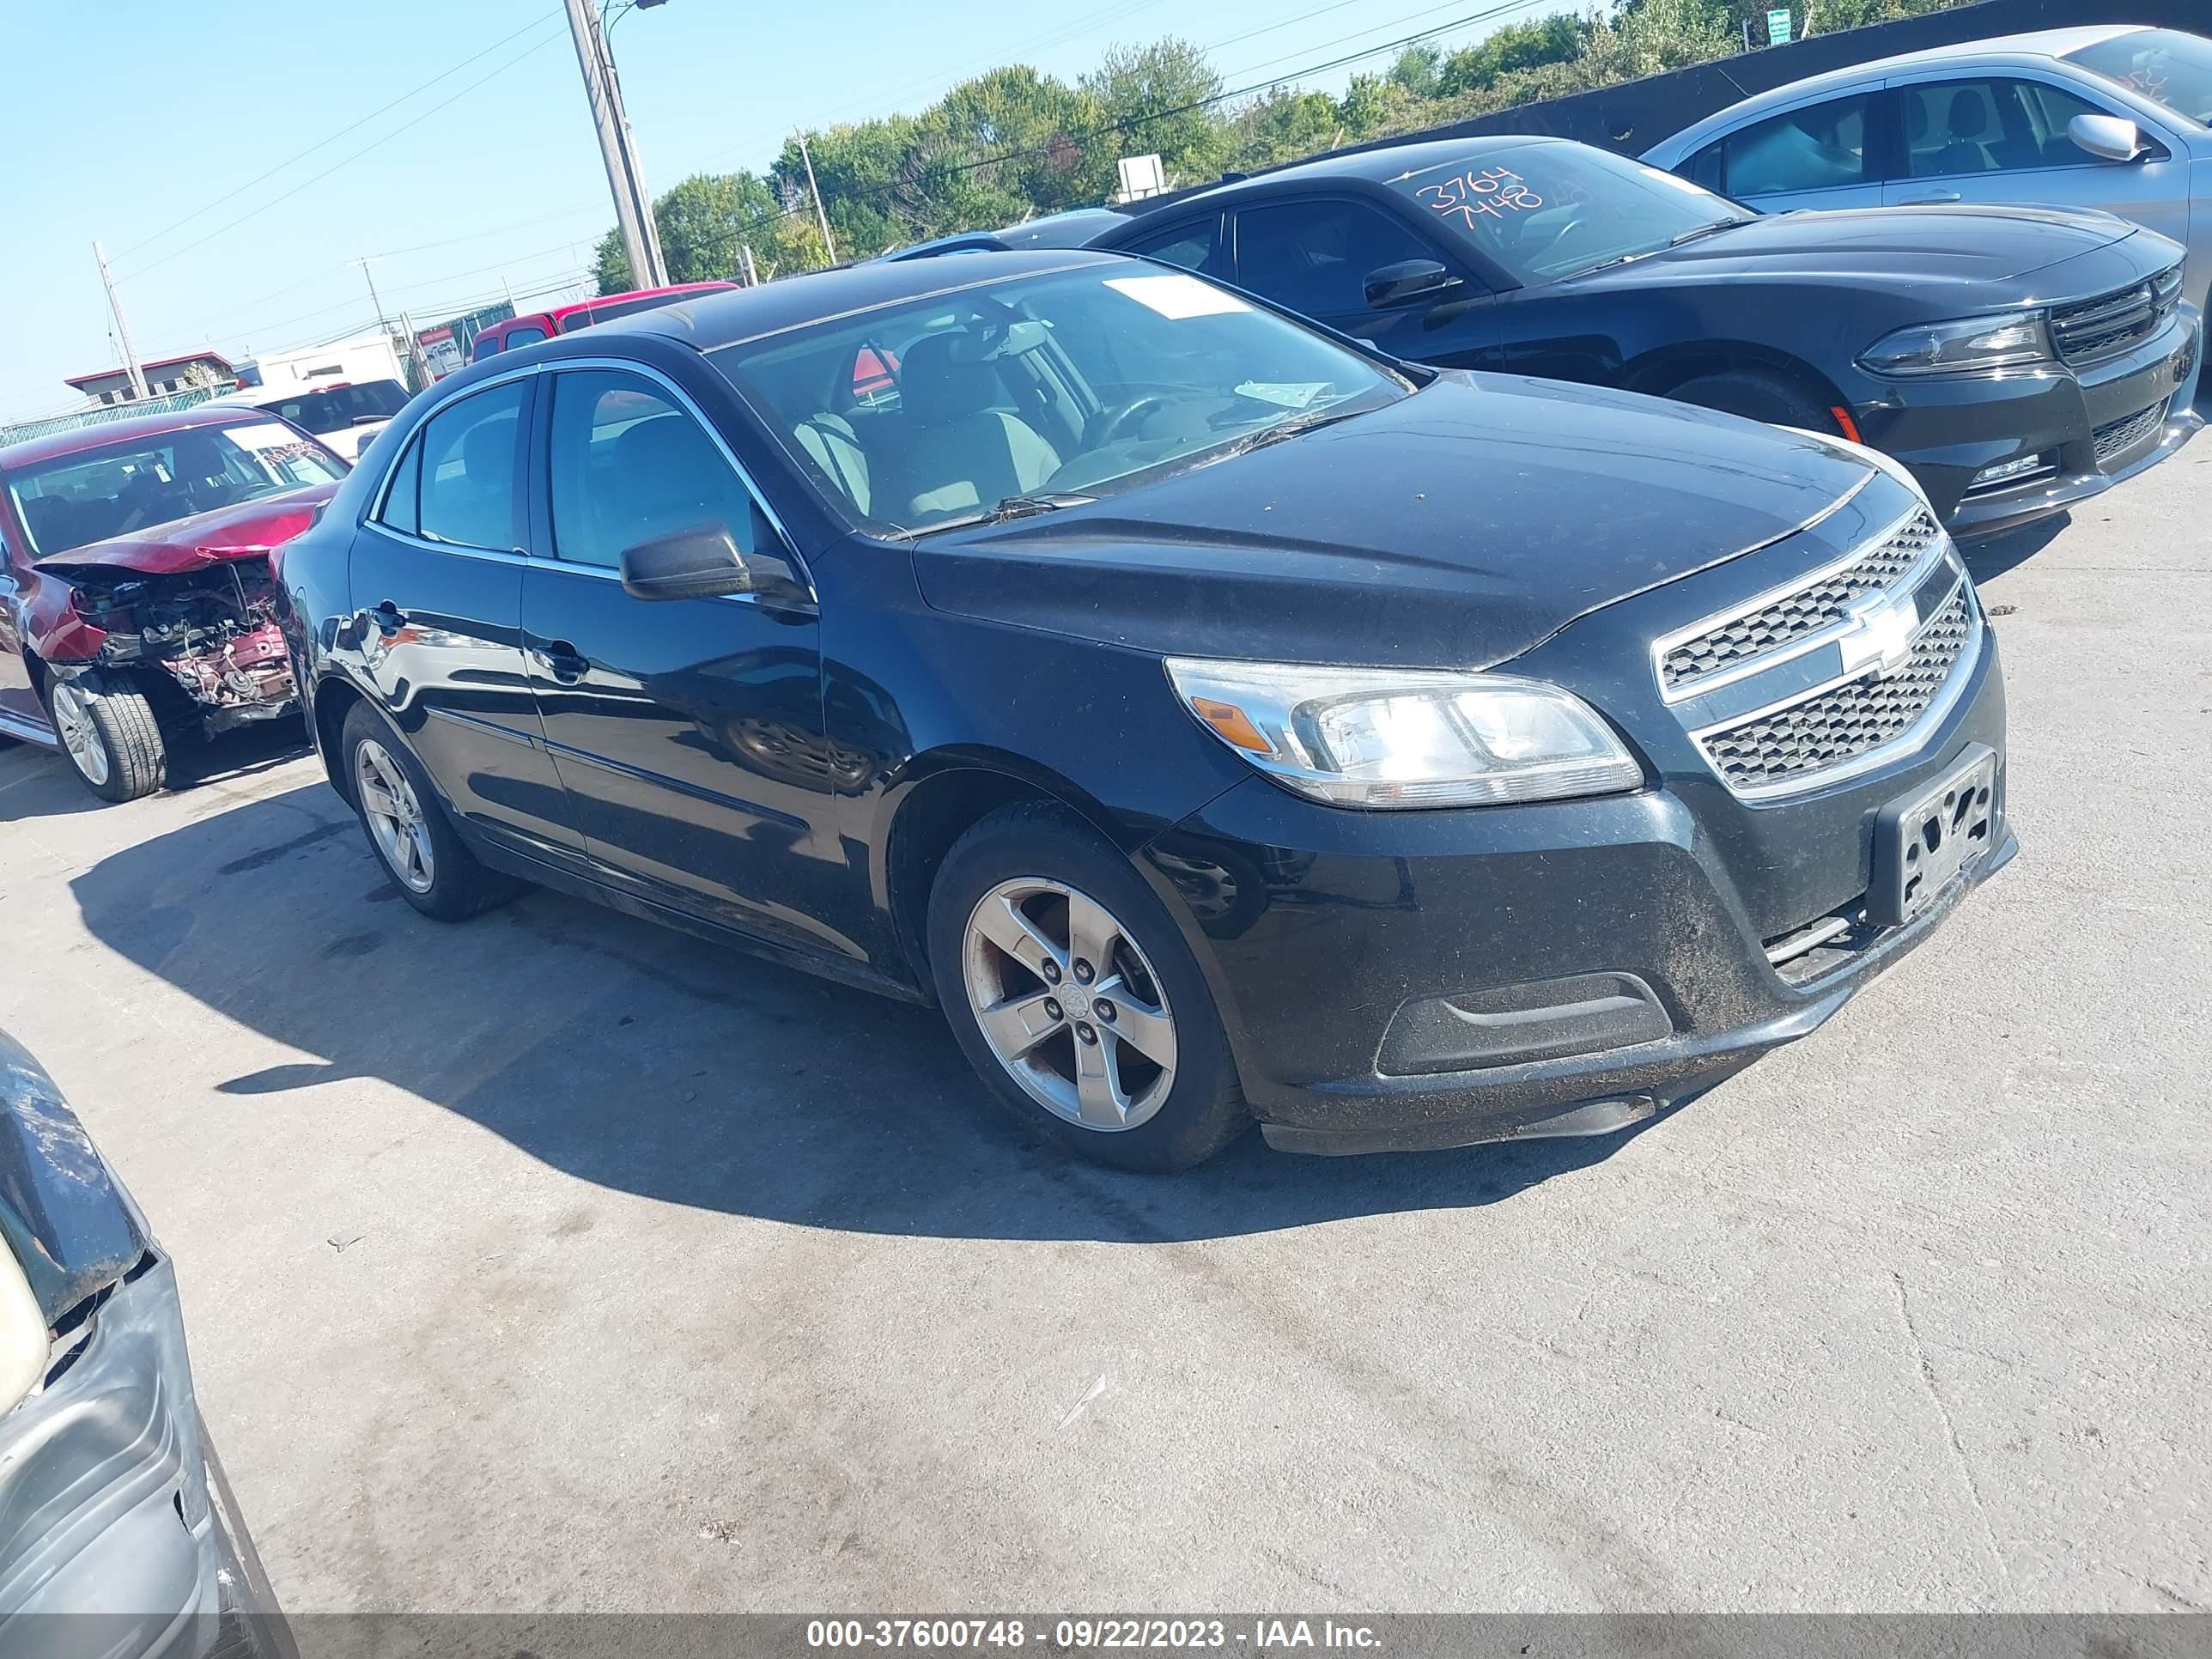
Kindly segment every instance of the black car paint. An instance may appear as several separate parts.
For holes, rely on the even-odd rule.
[[[2107,216],[2005,207],[1902,208],[1755,216],[1739,226],[1587,274],[1525,287],[1471,243],[1441,228],[1390,180],[1449,156],[1488,163],[1511,155],[1533,173],[1553,141],[1501,137],[1358,152],[1201,191],[1107,228],[1091,246],[1137,252],[1184,228],[1212,224],[1216,248],[1203,272],[1267,298],[1267,276],[1239,263],[1236,220],[1242,210],[1290,202],[1351,199],[1382,211],[1425,243],[1464,286],[1439,302],[1348,313],[1314,319],[1410,362],[1537,375],[1663,395],[1693,377],[1733,368],[1767,369],[1794,380],[1824,410],[1846,409],[1863,441],[1905,462],[1954,532],[1986,536],[2072,503],[2168,453],[2201,424],[2182,397],[2168,441],[2114,475],[2100,474],[2088,451],[2091,431],[2175,392],[2172,363],[2202,322],[2192,311],[2118,360],[2079,372],[2058,367],[1996,375],[1888,378],[1862,368],[1858,358],[1886,334],[1912,325],[2087,299],[2140,282],[2182,258],[2179,246]],[[1982,468],[2072,445],[2059,480],[1966,502],[1968,484]]]
[[[149,1243],[140,1218],[114,1182],[92,1140],[46,1073],[19,1044],[0,1031],[0,1249],[9,1249],[21,1266],[43,1314],[51,1324],[98,1291],[118,1282],[146,1256]]]
[[[634,600],[609,576],[407,544],[363,522],[385,470],[426,409],[403,415],[283,562],[290,633],[323,758],[343,793],[335,741],[355,700],[373,701],[422,757],[472,848],[501,867],[883,993],[933,999],[917,933],[933,856],[993,804],[1024,793],[1064,802],[1121,849],[1168,906],[1217,994],[1253,1104],[1289,1145],[1438,1144],[1477,1139],[1604,1085],[1589,1058],[1507,1075],[1382,1079],[1374,1063],[1383,1030],[1408,994],[1486,985],[1502,973],[1629,970],[1658,987],[1676,1036],[1632,1055],[1634,1087],[1666,1099],[1818,1023],[1933,918],[1809,989],[1786,985],[1765,965],[1759,942],[1865,890],[1871,817],[1978,739],[2002,748],[2003,700],[1992,641],[1944,726],[1905,762],[1773,806],[1731,798],[1657,702],[1650,640],[1818,568],[1911,510],[1911,491],[1833,445],[1625,393],[1446,373],[1392,408],[1082,507],[903,543],[856,532],[701,350],[870,303],[1101,258],[976,255],[951,268],[878,264],[684,307],[474,366],[441,384],[440,399],[536,367],[617,358],[665,375],[740,458],[811,584],[811,604]],[[1624,796],[1510,808],[1362,814],[1297,799],[1257,776],[1182,709],[1161,670],[1164,653],[1466,667],[1503,660],[1578,690],[1623,729],[1647,770],[1646,788]],[[530,443],[532,538],[544,533],[544,428]],[[545,664],[574,647],[558,683]]]

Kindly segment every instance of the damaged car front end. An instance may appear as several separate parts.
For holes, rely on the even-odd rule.
[[[214,1654],[289,1655],[292,1644],[198,1413],[173,1266],[42,1067],[19,1046],[0,1033],[0,1652],[19,1659],[98,1653],[120,1659],[199,1659]]]
[[[0,592],[0,732],[59,748],[87,787],[107,801],[130,800],[161,787],[174,741],[207,739],[242,725],[297,718],[299,705],[283,636],[276,623],[276,550],[312,523],[345,465],[305,433],[261,415],[240,423],[235,411],[219,411],[180,427],[153,426],[98,445],[52,449],[52,441],[0,453],[0,534],[7,556]]]

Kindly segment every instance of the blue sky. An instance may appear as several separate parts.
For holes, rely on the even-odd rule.
[[[373,270],[388,314],[408,310],[419,325],[501,296],[574,282],[613,216],[562,9],[554,0],[391,0],[304,5],[295,0],[115,0],[63,5],[10,0],[3,35],[10,89],[0,104],[0,146],[9,156],[8,258],[0,263],[0,313],[11,325],[0,366],[0,416],[45,413],[72,401],[62,378],[114,362],[90,244],[104,242],[142,359],[211,345],[233,356],[306,344],[374,325],[357,256],[383,253]],[[671,0],[620,20],[611,37],[642,161],[656,191],[695,172],[764,167],[794,124],[818,127],[927,105],[951,84],[1001,63],[1022,61],[1072,80],[1112,44],[1176,33],[1206,46],[1233,88],[1484,10],[1484,0],[852,0],[830,7],[719,0]],[[377,109],[449,69],[453,73],[380,115]],[[1453,45],[1496,27],[1486,21],[1437,37]],[[1307,80],[1339,91],[1352,68]]]

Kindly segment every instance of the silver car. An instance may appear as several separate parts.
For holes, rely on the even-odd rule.
[[[2181,31],[2121,26],[2068,28],[2014,35],[1882,59],[1796,82],[1737,103],[1655,146],[1641,158],[1765,211],[1962,203],[2101,209],[2165,234],[2186,246],[2185,296],[2202,307],[2212,286],[2212,40]]]

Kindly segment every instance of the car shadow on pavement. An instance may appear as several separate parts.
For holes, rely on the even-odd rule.
[[[938,1015],[776,966],[567,896],[538,890],[459,927],[425,920],[397,898],[342,802],[315,783],[201,817],[104,859],[72,883],[84,923],[99,940],[221,1014],[311,1058],[212,1082],[223,1093],[264,1099],[270,1112],[317,1110],[307,1090],[339,1079],[374,1077],[474,1121],[534,1158],[586,1181],[685,1206],[858,1233],[1151,1243],[1259,1232],[1358,1214],[1486,1205],[1613,1155],[1632,1134],[1417,1154],[1319,1159],[1271,1152],[1254,1133],[1199,1170],[1170,1179],[1127,1175],[1079,1162],[1000,1109],[977,1082]]]
[[[2071,514],[2062,512],[1984,540],[1963,545],[1960,551],[1969,571],[1978,586],[2001,576],[2048,546],[2072,523]]]
[[[207,743],[180,743],[171,750],[165,788],[171,792],[191,789],[212,782],[250,777],[296,758],[309,750],[301,726],[286,720],[247,726]],[[29,819],[123,810],[98,799],[83,785],[58,751],[18,741],[0,741],[0,824]]]

